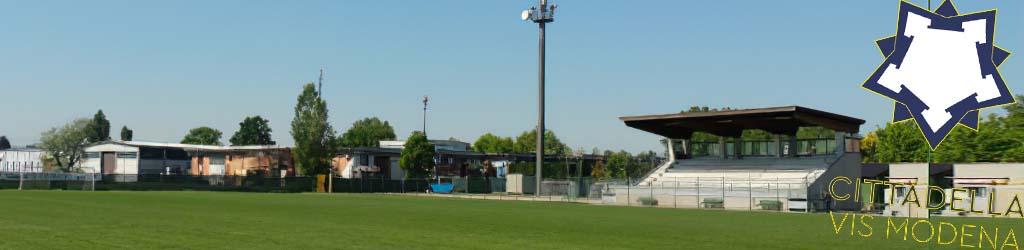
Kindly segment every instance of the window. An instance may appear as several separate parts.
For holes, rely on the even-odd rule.
[[[90,159],[99,159],[100,157],[100,153],[98,152],[87,152],[85,158]]]
[[[362,166],[368,166],[369,164],[369,156],[365,154],[361,155],[359,155],[359,165]]]
[[[210,155],[209,158],[210,164],[215,165],[225,165],[225,156],[223,155]]]
[[[904,197],[906,194],[907,188],[905,187],[897,187],[896,190],[896,197]]]
[[[967,188],[971,193],[973,190],[974,194],[974,198],[982,197],[986,197],[988,196],[988,192],[987,187],[967,187]]]
[[[135,152],[118,152],[117,154],[117,158],[122,159],[133,159],[137,158],[137,153]]]

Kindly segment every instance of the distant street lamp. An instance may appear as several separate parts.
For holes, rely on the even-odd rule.
[[[426,114],[428,102],[428,96],[424,95],[423,98],[422,103],[423,101],[423,120],[422,131],[426,137]]]
[[[548,6],[546,0],[540,0],[539,7],[532,7],[522,12],[521,18],[525,21],[533,21],[539,25],[539,73],[538,118],[536,146],[536,183],[535,196],[541,196],[543,159],[544,153],[545,115],[545,30],[546,24],[554,21],[553,15],[557,5]]]

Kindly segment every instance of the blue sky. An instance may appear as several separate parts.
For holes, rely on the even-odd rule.
[[[321,66],[327,69],[324,89],[334,126],[341,132],[357,119],[373,115],[392,122],[400,138],[421,127],[421,95],[431,96],[427,127],[431,136],[471,141],[486,132],[513,137],[536,124],[536,25],[519,20],[520,11],[530,6],[532,1],[380,1],[0,1],[0,107],[3,111],[0,133],[19,145],[37,142],[40,132],[103,108],[112,124],[114,138],[123,124],[135,130],[135,140],[176,142],[192,127],[210,126],[224,131],[225,142],[245,116],[260,115],[269,119],[278,143],[291,146],[289,131],[295,99],[303,83],[314,81]],[[636,1],[552,0],[561,6],[548,31],[548,126],[573,148],[644,150],[658,148],[657,136],[623,126],[618,116],[677,112],[692,105],[727,106],[742,108],[800,105],[864,118],[864,132],[891,119],[892,101],[858,87],[882,59],[872,41],[894,34],[898,1]],[[1024,3],[1016,0],[961,0],[956,3],[962,13],[999,8],[996,43],[1011,51],[1024,54]],[[1024,93],[1023,54],[1012,56],[1000,69],[1013,93]]]

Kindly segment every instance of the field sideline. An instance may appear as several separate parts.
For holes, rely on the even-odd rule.
[[[3,190],[0,195],[0,249],[280,249],[859,249],[922,249],[926,245],[877,235],[871,239],[855,238],[848,235],[836,236],[828,215],[790,214],[623,207],[541,202],[473,200],[362,194],[286,194],[211,192],[129,192],[23,191]],[[1021,230],[1020,219],[975,219],[972,223],[987,226],[994,223],[1005,229]],[[957,248],[932,246],[932,249],[961,249]],[[874,234],[885,234],[879,228]]]

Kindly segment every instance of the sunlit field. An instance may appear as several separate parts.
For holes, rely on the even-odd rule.
[[[859,249],[925,249],[926,245],[897,234],[885,239],[885,217],[874,217],[873,237],[850,236],[850,225],[846,225],[837,236],[829,215],[697,210],[607,206],[544,202],[472,200],[366,194],[282,194],[215,192],[96,192],[74,191],[22,191],[4,190],[0,195],[0,249],[309,249]],[[998,240],[1001,245],[1008,229],[1021,230],[1020,219],[958,219],[950,222],[958,226],[967,223],[1000,229]],[[932,240],[932,249],[963,249],[958,238],[950,245],[938,245]],[[929,236],[927,226],[920,226],[918,238]],[[978,245],[978,236],[964,238],[966,244]],[[984,249],[992,249],[986,242]]]

